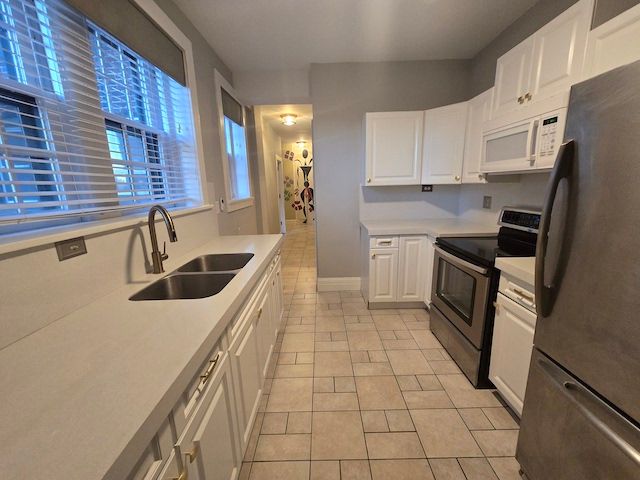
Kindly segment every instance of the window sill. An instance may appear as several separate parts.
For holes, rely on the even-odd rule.
[[[254,204],[254,197],[250,197],[240,200],[236,200],[225,203],[225,212],[228,213],[253,206]]]
[[[147,225],[146,214],[142,215],[138,214],[114,219],[61,226],[34,231],[7,235],[0,238],[0,255],[17,252],[23,250],[39,247],[67,239],[82,236],[94,236],[128,228],[137,224]],[[213,209],[213,205],[203,205],[201,206],[175,210],[170,212],[173,218],[177,218]]]

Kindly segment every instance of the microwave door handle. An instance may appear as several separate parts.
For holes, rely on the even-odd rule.
[[[535,160],[536,154],[536,147],[537,135],[539,122],[538,118],[531,123],[528,133],[527,144],[529,149],[527,159],[527,161],[531,161]]]
[[[549,181],[542,211],[537,241],[535,265],[535,296],[537,304],[537,311],[540,316],[547,317],[551,312],[553,305],[556,278],[552,279],[550,284],[545,284],[545,258],[547,254],[549,228],[550,226],[553,206],[561,179],[570,177],[574,156],[574,140],[570,140],[561,145],[559,149],[558,156]],[[556,272],[554,271],[554,277],[556,276]]]

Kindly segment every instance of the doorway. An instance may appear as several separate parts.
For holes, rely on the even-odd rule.
[[[286,233],[286,225],[285,202],[284,167],[282,157],[276,153],[275,158],[276,158],[277,172],[278,196],[278,209],[279,215],[280,233]]]

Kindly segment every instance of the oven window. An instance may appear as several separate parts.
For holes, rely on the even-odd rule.
[[[439,259],[436,294],[442,300],[460,316],[468,325],[472,325],[472,315],[474,303],[475,289],[475,278],[452,264],[447,262],[443,259]]]

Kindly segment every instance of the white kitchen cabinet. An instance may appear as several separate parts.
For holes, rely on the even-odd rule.
[[[397,302],[411,302],[424,301],[425,282],[427,275],[424,266],[426,262],[427,248],[427,236],[401,236],[399,250]]]
[[[503,397],[519,416],[521,414],[527,381],[532,350],[536,318],[536,314],[500,293],[497,294],[496,309],[490,365],[489,377]]]
[[[580,0],[529,37],[509,51],[497,60],[493,114],[494,118],[519,109],[527,108],[530,103],[546,99],[559,94],[568,94],[570,86],[580,80],[583,68],[587,39],[593,12],[593,0]]]
[[[202,401],[194,415],[187,424],[185,430],[176,444],[176,454],[182,475],[190,480],[232,480],[237,478],[241,461],[241,453],[238,447],[238,429],[236,424],[235,399],[232,383],[230,363],[228,354],[223,354],[208,380],[209,384],[206,389]]]
[[[589,32],[588,37],[584,79],[589,78],[626,64],[640,60],[640,5],[636,5]]]
[[[370,250],[370,261],[369,276],[370,280],[369,291],[369,302],[394,302],[397,298],[398,260],[399,253],[397,248],[378,248]]]
[[[257,326],[258,318],[258,311],[254,307],[245,317],[238,333],[229,348],[237,405],[236,408],[238,415],[239,430],[241,437],[241,443],[243,447],[247,444],[251,431],[252,425],[261,395],[262,376],[258,341],[259,335]]]
[[[529,37],[506,53],[497,60],[495,80],[495,91],[493,111],[496,117],[520,108],[523,104],[523,98],[530,88],[531,65],[532,61],[534,44],[534,37]]]
[[[482,152],[482,140],[483,126],[485,122],[491,119],[494,88],[491,88],[468,101],[468,110],[465,139],[462,179],[462,184],[486,183],[486,175],[480,172],[480,167]]]
[[[424,300],[426,305],[429,306],[431,303],[431,295],[433,280],[434,257],[435,255],[435,245],[436,239],[432,237],[428,236],[426,244],[425,261],[424,263],[426,275],[425,282],[425,291]]]
[[[468,106],[466,101],[425,111],[424,124],[424,133],[422,163],[422,184],[452,184],[461,183]]]
[[[374,186],[381,185],[420,185],[423,135],[424,111],[406,111],[404,112],[383,112],[367,113],[365,117],[366,129],[366,185]]]
[[[258,336],[258,348],[260,372],[261,379],[265,378],[267,373],[268,365],[275,342],[275,338],[273,326],[272,300],[271,277],[267,281],[263,295],[261,296],[257,305],[257,313],[256,317]]]

